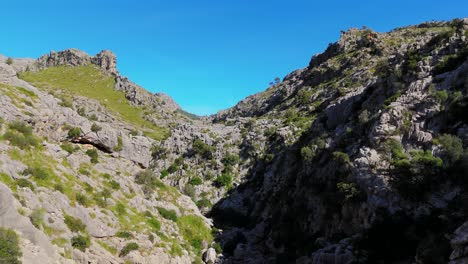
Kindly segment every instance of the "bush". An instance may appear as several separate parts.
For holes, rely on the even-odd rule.
[[[71,128],[68,132],[68,137],[72,139],[75,139],[81,136],[81,132],[82,133],[80,128],[78,127],[73,127],[75,128]]]
[[[201,178],[196,176],[194,177],[193,177],[189,180],[188,184],[195,185],[195,186],[197,185],[201,185],[203,182]]]
[[[10,57],[8,57],[5,62],[7,65],[12,65],[13,63],[13,59]]]
[[[90,204],[89,203],[88,199],[85,194],[80,193],[76,193],[75,197],[77,202],[81,205],[86,207]]]
[[[157,207],[157,209],[159,213],[163,218],[176,222],[177,220],[177,215],[175,211],[173,210],[169,210],[161,207]]]
[[[301,148],[301,155],[304,161],[309,162],[315,157],[315,154],[310,147],[306,146]]]
[[[70,154],[71,154],[78,150],[79,148],[80,147],[76,147],[72,144],[68,142],[64,142],[66,143],[61,144],[61,147],[62,149]]]
[[[220,161],[222,162],[224,166],[233,166],[239,163],[240,159],[239,155],[233,154],[226,154],[224,158]]]
[[[43,168],[37,165],[35,166],[26,168],[22,173],[24,176],[29,175],[38,180],[44,180],[48,178],[49,176],[49,174],[46,169]]]
[[[19,187],[26,188],[30,188],[33,192],[35,189],[35,188],[31,181],[28,180],[23,178],[21,178],[16,180],[16,185]]]
[[[350,163],[350,159],[349,157],[346,153],[338,151],[334,152],[333,153],[333,157],[334,159],[343,163]]]
[[[113,180],[110,180],[109,183],[110,188],[114,190],[118,190],[120,189],[120,185],[117,181]]]
[[[153,145],[151,148],[151,155],[154,160],[162,159],[166,159],[168,150],[163,147],[164,146],[158,145]]]
[[[90,243],[90,238],[85,236],[79,235],[77,236],[72,237],[71,242],[72,247],[76,248],[82,251],[83,252],[85,252],[86,248],[87,248],[90,246],[91,242]]]
[[[193,142],[192,147],[193,151],[197,154],[204,158],[209,159],[211,159],[213,155],[214,149],[212,146],[210,146],[199,139],[195,139]]]
[[[122,249],[119,255],[119,257],[123,257],[127,255],[132,251],[137,250],[139,249],[139,245],[137,243],[133,242],[126,244]]]
[[[219,187],[225,186],[223,187],[228,188],[231,186],[233,179],[233,177],[231,175],[227,174],[223,174],[219,176],[215,179],[215,184]]]
[[[19,245],[19,238],[15,231],[7,229],[0,228],[0,264],[19,264],[21,263],[19,259],[22,255],[20,246]]]
[[[203,198],[199,200],[196,203],[197,207],[201,209],[207,208],[211,208],[212,207],[212,203],[207,198]]]
[[[75,232],[80,232],[85,231],[86,227],[85,225],[80,219],[72,217],[72,216],[64,214],[64,222],[70,230],[70,231]]]
[[[34,136],[32,132],[32,128],[24,122],[20,121],[15,121],[9,124],[9,129],[3,136],[4,139],[9,141],[11,145],[16,146],[22,149],[28,149],[31,147],[36,147],[39,143],[39,139],[35,136]]]
[[[135,183],[142,185],[147,185],[152,186],[156,184],[157,178],[151,170],[147,169],[148,170],[141,171],[135,175]]]
[[[41,227],[44,223],[44,209],[34,209],[29,218],[32,224],[38,229],[42,228]]]
[[[338,191],[344,195],[346,201],[348,201],[356,198],[359,194],[359,190],[355,183],[351,183],[343,182],[339,182],[338,184],[337,182],[337,187]]]
[[[134,237],[130,232],[126,231],[120,231],[116,233],[116,237],[128,239],[130,239]]]
[[[444,134],[438,138],[437,141],[439,142],[443,149],[443,155],[447,161],[448,164],[452,164],[459,160],[463,155],[464,151],[463,147],[463,143],[461,139],[456,136],[448,134]]]
[[[86,151],[86,153],[90,158],[91,163],[95,164],[99,162],[98,158],[98,154],[97,150],[93,148],[94,149],[90,149]]]
[[[96,133],[102,130],[102,127],[100,126],[95,123],[93,123],[91,127],[91,131]]]

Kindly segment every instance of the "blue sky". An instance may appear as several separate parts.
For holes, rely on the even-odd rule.
[[[312,55],[324,50],[329,43],[337,40],[341,30],[365,25],[377,31],[387,31],[396,27],[432,20],[445,20],[457,17],[468,17],[468,0],[425,1],[417,0],[375,1],[343,1],[329,0],[325,1],[297,0],[280,1],[274,0],[210,0],[185,1],[179,0],[166,1],[140,0],[90,0],[72,1],[32,0],[26,1],[16,0],[3,2],[0,22],[3,37],[0,43],[0,53],[12,57],[38,57],[52,50],[62,50],[68,48],[78,48],[93,55],[103,49],[109,49],[115,52],[118,58],[118,68],[121,73],[152,92],[164,92],[170,95],[186,110],[198,114],[211,114],[233,105],[245,97],[265,89],[276,76],[283,77],[293,70],[307,66]]]

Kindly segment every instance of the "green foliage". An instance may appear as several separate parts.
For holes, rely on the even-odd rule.
[[[199,253],[203,248],[203,241],[207,242],[208,244],[212,242],[213,238],[211,231],[200,217],[193,215],[181,216],[177,221],[177,224],[182,235],[187,242],[192,246],[195,251]]]
[[[201,209],[207,208],[211,208],[212,207],[212,203],[207,198],[203,198],[199,200],[196,203],[197,207]]]
[[[158,145],[156,144],[151,147],[151,155],[154,160],[162,159],[166,159],[168,150],[161,145]]]
[[[100,126],[95,123],[93,123],[91,127],[91,131],[96,133],[102,130],[102,127]]]
[[[443,149],[443,154],[448,164],[452,164],[459,160],[460,160],[464,153],[463,144],[462,140],[456,136],[448,134],[444,134],[437,138],[438,144],[439,142]]]
[[[224,166],[233,166],[239,163],[240,159],[239,155],[236,154],[226,153],[222,160],[220,161],[222,162]]]
[[[31,175],[34,179],[43,180],[47,179],[49,176],[49,175],[48,171],[44,168],[38,165],[34,165],[36,166],[29,167],[25,169],[22,173],[24,176],[29,175]]]
[[[193,177],[189,180],[188,184],[195,185],[193,186],[200,185],[203,183],[203,182],[201,178],[196,176],[194,177]]]
[[[84,116],[82,117],[86,116],[86,109],[83,107],[77,109],[77,112],[80,116]]]
[[[439,62],[434,68],[433,73],[436,75],[451,71],[455,69],[461,65],[466,59],[468,55],[468,48],[466,47],[456,54],[450,55],[449,55],[445,57],[441,60]]]
[[[440,103],[440,104],[445,102],[448,98],[449,97],[447,91],[445,90],[437,90],[432,92],[431,93],[432,97],[433,96],[436,101],[436,102]]]
[[[107,199],[109,199],[112,195],[111,191],[109,189],[105,188],[103,190],[94,194],[94,199],[97,205],[103,208],[107,207]]]
[[[305,105],[309,104],[313,95],[313,91],[311,90],[307,90],[303,88],[304,89],[299,90],[297,99],[300,104]]]
[[[128,239],[130,239],[134,237],[130,232],[126,231],[120,231],[116,233],[116,237]]]
[[[117,151],[118,152],[122,150],[123,148],[123,141],[121,136],[118,136],[117,139],[117,146],[114,147],[114,151]]]
[[[176,222],[177,220],[177,215],[175,211],[174,210],[166,209],[161,207],[157,207],[157,209],[159,213],[163,218]]]
[[[0,228],[0,264],[19,264],[22,262],[18,259],[22,256],[20,245],[19,247],[19,238],[15,231],[8,229]]]
[[[16,185],[19,187],[32,189],[30,190],[34,191],[35,189],[35,188],[31,181],[28,180],[23,178],[21,178],[16,180]]]
[[[137,250],[139,249],[139,245],[137,243],[133,242],[126,244],[122,249],[119,255],[121,257],[123,257],[127,255],[132,251]]]
[[[110,185],[111,189],[115,190],[119,190],[120,189],[120,185],[117,181],[113,180],[110,180],[109,183],[109,187]]]
[[[307,146],[305,146],[301,148],[301,155],[304,161],[308,162],[312,161],[312,160],[315,156],[315,154],[311,148]]]
[[[3,135],[3,139],[8,140],[12,146],[16,146],[22,149],[28,149],[38,146],[39,142],[39,138],[33,135],[32,128],[24,122],[20,121],[14,121],[8,125],[8,131]]]
[[[358,188],[356,184],[352,183],[343,182],[339,182],[338,181],[337,186],[338,191],[344,195],[346,201],[348,201],[356,198],[359,194],[360,193]]]
[[[71,154],[78,150],[80,148],[76,146],[76,148],[72,143],[66,142],[64,143],[62,143],[61,146],[62,149],[70,154]]]
[[[392,73],[392,69],[388,60],[389,59],[385,59],[378,61],[375,67],[375,73],[378,77],[383,78],[388,78],[391,73]]]
[[[80,128],[78,127],[75,127],[71,128],[68,132],[68,137],[71,139],[75,139],[81,136],[82,132]]]
[[[80,235],[78,235],[71,238],[71,243],[72,247],[76,248],[83,252],[87,251],[86,250],[91,244],[90,238],[86,236]]]
[[[164,170],[166,169],[163,170],[159,173],[161,174],[160,178],[162,179],[168,176],[169,174],[168,170]]]
[[[126,214],[127,212],[125,207],[126,206],[119,202],[118,202],[115,207],[115,210],[118,216],[122,216]]]
[[[148,225],[156,232],[160,230],[161,226],[161,224],[156,218],[152,217],[150,217],[147,221]]]
[[[219,187],[225,186],[223,187],[227,188],[231,187],[231,186],[233,179],[233,177],[229,174],[223,173],[222,175],[218,176],[215,180],[215,184]]]
[[[143,130],[157,141],[166,138],[169,134],[168,128],[162,128],[144,119],[144,108],[132,106],[125,96],[125,92],[114,90],[115,82],[113,77],[102,73],[99,68],[93,65],[86,66],[69,67],[65,66],[50,67],[36,72],[24,72],[18,75],[20,78],[43,90],[50,91],[62,90],[65,93],[75,96],[84,96],[95,100],[115,114],[117,116]]]
[[[41,229],[41,225],[42,227],[44,223],[44,209],[41,209],[38,208],[34,209],[29,217],[29,218],[31,222],[36,228]]]
[[[8,57],[5,61],[6,64],[8,65],[12,65],[13,63],[13,59],[10,57]]]
[[[64,223],[66,224],[70,231],[75,232],[81,232],[85,231],[86,227],[84,223],[78,218],[65,214],[64,217]]]
[[[192,148],[194,152],[202,157],[207,159],[211,159],[213,155],[214,149],[212,146],[210,146],[199,139],[195,139],[193,142]]]
[[[91,163],[95,164],[99,162],[98,158],[98,154],[97,150],[93,148],[94,149],[90,149],[86,151],[86,153],[90,158]]]
[[[89,201],[86,195],[82,193],[76,193],[75,197],[77,202],[81,205],[85,207],[89,206]]]
[[[340,162],[345,163],[345,164],[350,163],[350,159],[348,155],[346,153],[338,151],[332,153],[334,159]]]

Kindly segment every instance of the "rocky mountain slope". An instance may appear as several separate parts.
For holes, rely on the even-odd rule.
[[[446,22],[431,22],[380,33],[367,29],[349,29],[322,53],[313,57],[308,67],[295,71],[263,92],[247,98],[234,107],[209,117],[199,117],[186,113],[167,95],[150,93],[121,75],[116,68],[116,56],[108,50],[93,56],[74,49],[51,53],[36,60],[0,58],[0,114],[1,120],[0,161],[0,239],[9,229],[16,232],[23,263],[234,263],[448,263],[465,263],[468,259],[466,191],[468,170],[468,108],[468,19]]]

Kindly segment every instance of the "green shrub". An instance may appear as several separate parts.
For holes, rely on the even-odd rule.
[[[62,143],[61,146],[62,149],[70,154],[71,154],[78,150],[80,148],[76,146],[76,147],[72,144],[68,142],[64,142],[66,143]]]
[[[434,68],[433,73],[436,75],[451,71],[455,69],[461,65],[466,59],[468,55],[468,48],[466,47],[456,54],[450,55],[442,59]]]
[[[207,198],[203,198],[199,200],[196,203],[197,207],[201,209],[206,208],[210,208],[212,207],[212,203]]]
[[[70,231],[75,232],[81,232],[85,231],[86,227],[84,223],[78,218],[75,218],[69,215],[65,214],[64,217],[64,223],[66,224]]]
[[[168,150],[161,145],[156,145],[156,144],[151,147],[151,155],[154,160],[162,159],[166,159]]]
[[[36,228],[40,229],[41,227],[44,223],[44,209],[40,209],[36,208],[37,209],[34,209],[29,217],[29,218],[31,222]]]
[[[128,239],[130,239],[134,237],[130,232],[126,231],[120,231],[116,233],[116,237]]]
[[[459,160],[463,155],[464,151],[463,147],[463,143],[461,139],[456,136],[448,134],[444,134],[439,137],[438,137],[437,141],[439,142],[443,149],[443,154],[445,158],[448,162],[448,164],[452,164]]]
[[[301,155],[304,161],[308,162],[312,161],[312,160],[315,156],[315,154],[310,147],[306,146],[301,148]]]
[[[22,173],[24,176],[29,175],[38,180],[44,180],[48,178],[49,176],[49,174],[47,170],[37,165],[34,165],[36,166],[26,168]]]
[[[346,153],[338,151],[334,152],[333,153],[333,157],[334,159],[343,163],[350,163],[350,159],[349,157]]]
[[[23,178],[21,178],[16,180],[16,185],[19,187],[32,189],[30,190],[34,191],[35,189],[35,188],[31,181],[28,180]]]
[[[13,63],[13,59],[10,57],[8,57],[5,62],[7,65],[12,65]]]
[[[194,177],[193,177],[189,180],[188,184],[195,185],[193,186],[200,185],[203,183],[203,182],[201,178],[196,176]]]
[[[75,196],[77,202],[81,205],[85,207],[86,207],[90,204],[89,203],[88,199],[85,194],[81,193],[76,193]]]
[[[166,209],[161,207],[157,207],[157,209],[159,213],[163,218],[176,222],[177,220],[177,215],[175,211],[173,210]]]
[[[118,202],[115,207],[115,210],[118,216],[122,216],[126,214],[127,212],[125,207],[126,206],[119,202]]]
[[[72,247],[76,248],[84,252],[86,251],[86,247],[87,249],[91,244],[90,238],[86,236],[79,235],[71,238],[71,243]]]
[[[169,174],[168,170],[164,170],[166,169],[163,170],[159,173],[161,174],[160,178],[162,179],[168,176]]]
[[[227,165],[233,166],[239,163],[240,159],[239,155],[235,154],[231,154],[227,153],[223,159],[220,161],[224,164],[222,165],[229,166]]]
[[[150,217],[147,221],[148,225],[155,231],[159,231],[161,227],[161,223],[155,218],[154,217]]]
[[[135,183],[142,185],[148,185],[153,186],[157,180],[157,178],[153,172],[150,170],[149,169],[142,171],[138,172],[135,176]]]
[[[352,183],[343,182],[339,182],[338,184],[337,182],[337,187],[338,191],[344,195],[346,201],[348,201],[356,198],[359,194],[359,190],[356,184]]]
[[[443,90],[438,90],[431,93],[432,97],[436,100],[436,102],[440,103],[444,103],[448,98],[449,97],[447,91]]]
[[[95,123],[93,123],[91,127],[91,131],[96,133],[102,130],[102,127],[100,126]]]
[[[39,142],[39,138],[33,135],[32,131],[32,127],[31,127],[24,122],[20,121],[15,121],[9,124],[9,129],[3,136],[4,139],[9,141],[11,145],[16,146],[22,149],[29,149],[30,147],[34,147],[38,146]]]
[[[22,255],[20,246],[19,245],[19,238],[15,231],[8,229],[0,228],[0,264],[21,264],[21,261],[19,259]]]
[[[113,180],[110,180],[109,183],[110,188],[114,190],[118,190],[120,189],[120,185],[117,181]]]
[[[94,195],[94,199],[96,203],[98,206],[103,208],[107,207],[107,199],[109,199],[110,198],[112,194],[111,194],[110,190],[106,188],[99,192]]]
[[[233,179],[233,177],[231,175],[227,174],[223,174],[219,176],[215,179],[215,184],[219,187],[225,186],[223,187],[228,188],[231,186]]]
[[[79,127],[73,127],[75,128],[71,128],[68,132],[68,137],[71,139],[75,139],[81,136],[82,131],[81,130]]]
[[[96,115],[96,114],[93,113],[90,117],[89,115],[89,120],[93,121],[97,121],[98,119]]]
[[[86,116],[86,109],[83,107],[77,109],[77,112],[80,116],[84,116],[82,117]]]
[[[137,250],[139,249],[139,245],[137,243],[133,242],[126,244],[122,249],[119,255],[121,257],[123,257],[127,255],[132,251]]]
[[[86,151],[86,153],[90,158],[91,163],[95,164],[99,162],[98,158],[98,154],[97,150],[93,148],[94,149],[90,149]]]
[[[214,149],[212,146],[210,146],[199,139],[195,139],[193,142],[192,146],[192,150],[197,154],[204,158],[209,159],[211,159],[213,155]]]

